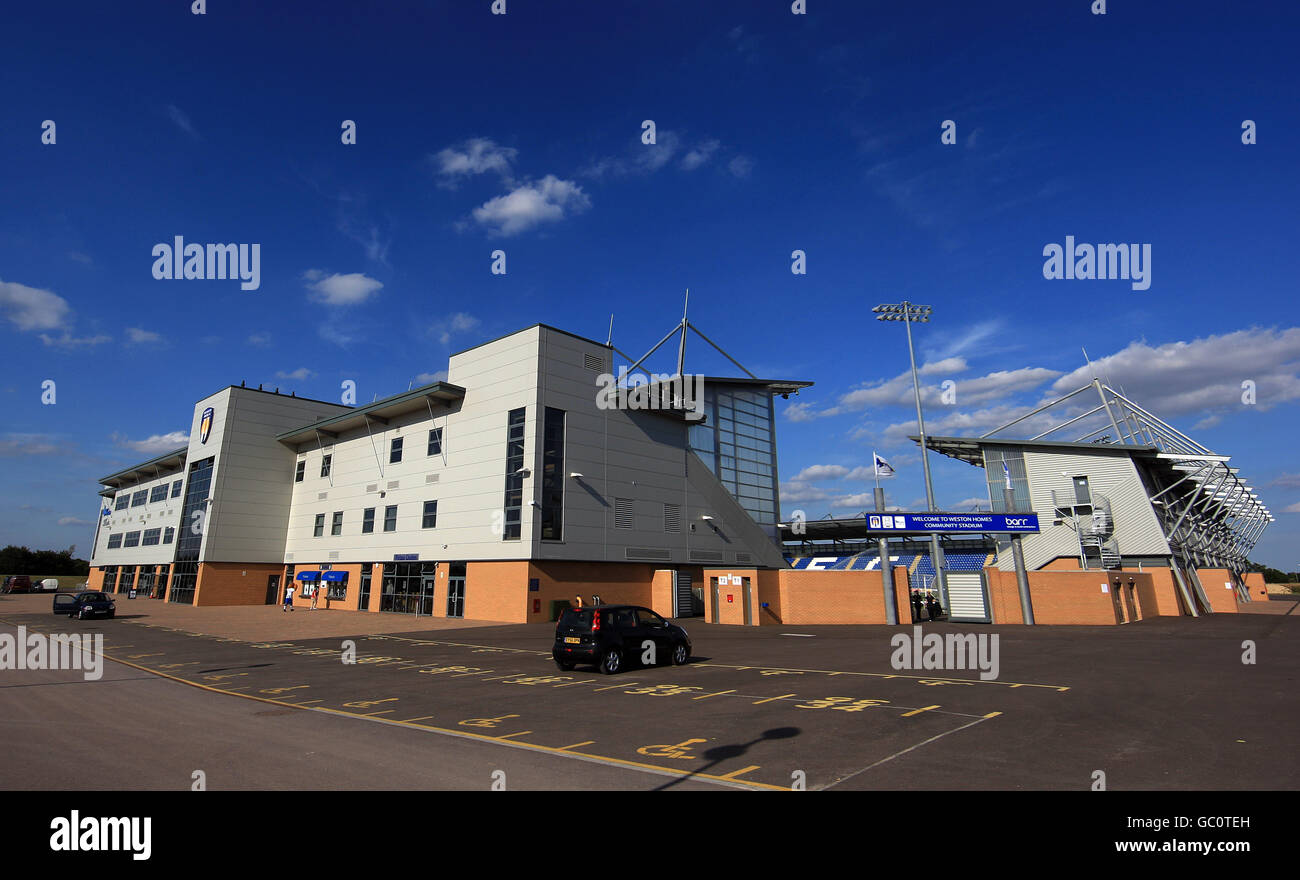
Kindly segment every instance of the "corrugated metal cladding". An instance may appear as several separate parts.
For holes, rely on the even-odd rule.
[[[1026,568],[1033,570],[1058,557],[1079,558],[1079,542],[1071,521],[1067,519],[1062,525],[1054,525],[1052,492],[1073,494],[1075,477],[1087,477],[1092,496],[1105,496],[1110,502],[1114,525],[1114,536],[1121,554],[1126,557],[1141,555],[1167,556],[1170,551],[1130,454],[1121,450],[1099,449],[1095,452],[1046,452],[1022,446],[1033,511],[1038,512],[1042,530],[1039,534],[1026,536],[1023,541]],[[1011,554],[1001,554],[998,566],[1009,571],[1012,566]]]

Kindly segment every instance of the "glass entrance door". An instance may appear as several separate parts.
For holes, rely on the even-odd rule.
[[[447,617],[460,618],[464,616],[464,605],[466,570],[466,563],[450,563],[448,574],[448,582]]]
[[[433,616],[433,607],[436,584],[436,578],[432,575],[425,575],[422,579],[418,614],[429,616]]]

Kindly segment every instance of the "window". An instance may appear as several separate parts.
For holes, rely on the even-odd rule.
[[[547,407],[544,415],[543,441],[541,519],[541,539],[561,541],[563,534],[565,411]]]
[[[108,538],[107,549],[119,549],[122,545],[123,537],[122,533],[111,533]]]
[[[305,460],[301,460],[297,462],[295,478],[295,482],[302,482],[304,478],[305,466]]]
[[[338,511],[333,513],[331,528],[331,536],[338,536],[342,534],[343,516],[343,511]]]
[[[442,428],[434,428],[429,431],[428,446],[427,456],[441,455],[442,451]]]
[[[366,508],[363,512],[362,534],[368,534],[373,533],[375,522],[375,508]]]
[[[392,532],[396,531],[397,515],[397,505],[385,506],[384,532]]]
[[[332,455],[327,454],[323,456],[321,465],[320,476],[323,478],[329,477],[331,471]]]
[[[142,506],[146,503],[148,492],[147,490],[141,490],[134,493],[131,498],[131,507]]]
[[[130,493],[122,493],[116,497],[115,502],[114,509],[119,511],[127,508],[130,502]]]
[[[139,530],[125,533],[125,538],[123,546],[128,548],[139,546],[141,533]]]
[[[162,544],[169,544],[173,543],[175,533],[175,529],[172,527],[166,527],[164,531]]]
[[[524,452],[525,408],[519,408],[508,413],[505,477],[503,540],[520,540],[522,532],[521,523],[523,477],[518,472],[523,468]]]
[[[150,491],[149,502],[154,503],[162,500],[166,500],[168,493],[168,487],[165,483],[154,487]]]
[[[396,437],[391,441],[390,450],[390,463],[401,463],[404,437]]]
[[[160,543],[161,528],[150,529],[144,530],[142,544],[144,546],[154,546]]]
[[[666,626],[664,619],[653,612],[642,609],[637,609],[636,615],[640,626],[654,628],[662,628]]]
[[[437,505],[437,500],[424,501],[422,528],[428,529],[436,527]]]
[[[314,533],[314,537],[323,537],[325,514],[322,513],[315,516]]]
[[[171,490],[170,497],[175,498],[181,495],[183,484],[183,480],[177,479],[171,485]]]

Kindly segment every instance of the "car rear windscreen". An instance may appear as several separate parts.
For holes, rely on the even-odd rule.
[[[578,627],[590,629],[593,622],[593,609],[588,608],[576,609],[571,608],[564,611],[562,616],[559,621],[561,625]]]

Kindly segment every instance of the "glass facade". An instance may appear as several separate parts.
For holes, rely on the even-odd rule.
[[[774,535],[778,513],[774,424],[771,396],[766,390],[756,391],[745,388],[714,384],[705,387],[705,423],[690,426],[687,442],[752,518]]]
[[[548,406],[545,410],[543,434],[541,521],[541,540],[563,540],[564,462],[565,438],[565,412]]]
[[[436,575],[437,562],[395,562],[383,564],[383,578],[380,610],[386,612],[432,615],[433,605],[434,579]]]
[[[984,454],[986,477],[993,512],[1005,513],[1004,489],[1006,478],[1003,469],[1003,463],[1007,465],[1011,477],[1014,499],[1018,510],[1027,511],[1031,509],[1030,495],[1022,448],[1015,447],[984,447]]]
[[[172,586],[168,597],[169,601],[188,604],[192,604],[196,587],[199,554],[201,549],[214,459],[208,458],[191,465],[182,508],[180,533],[176,542],[175,564],[172,571]]]
[[[359,593],[359,610],[365,611],[369,609],[372,578],[373,564],[366,563],[361,566]]]
[[[525,408],[513,410],[508,414],[508,435],[505,462],[505,475],[503,540],[519,540],[522,534],[521,523],[523,476],[517,472],[524,467],[524,450]]]

